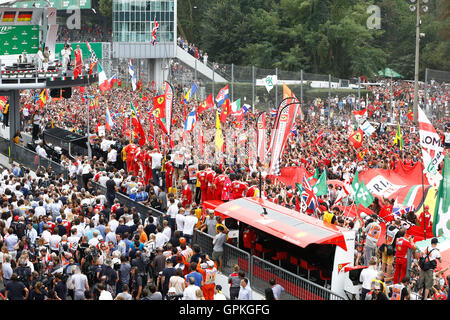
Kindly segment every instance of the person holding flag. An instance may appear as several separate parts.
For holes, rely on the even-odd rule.
[[[191,99],[194,95],[197,89],[197,84],[194,82],[192,85],[191,90],[190,88],[184,97],[184,98],[182,102],[183,103],[187,104]]]
[[[402,134],[400,128],[400,124],[398,124],[398,125],[395,138],[394,140],[394,144],[398,144],[399,149],[402,150],[403,150],[403,145],[404,143]]]

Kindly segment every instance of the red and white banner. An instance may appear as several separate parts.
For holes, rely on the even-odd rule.
[[[289,104],[294,103],[299,103],[299,101],[294,97],[290,97],[286,98],[281,102],[279,107],[277,111],[276,120],[275,118],[274,126],[272,131],[270,143],[266,151],[266,154],[269,154],[272,150],[273,145],[275,137],[274,134],[277,124],[279,120],[280,112],[283,108]],[[294,120],[295,122],[295,117]]]
[[[263,163],[264,161],[266,142],[266,130],[267,132],[266,125],[267,125],[266,120],[266,114],[265,112],[261,112],[257,120],[257,156],[260,162]]]
[[[427,176],[431,181],[433,185],[437,186],[442,177],[437,170],[438,166],[443,160],[445,156],[445,151],[443,142],[439,134],[438,134],[426,115],[420,107],[418,107],[419,136],[422,151],[424,167],[424,170],[427,174]]]
[[[278,112],[278,121],[275,125],[275,130],[271,133],[274,137],[272,148],[270,165],[268,174],[279,175],[281,167],[279,167],[281,158],[286,145],[286,142],[289,135],[296,116],[299,104],[297,99],[297,103],[292,103],[287,105]]]
[[[414,191],[415,194],[410,194],[409,197],[414,196],[420,190],[412,190],[415,189],[422,189],[417,187],[422,185],[422,180],[425,187],[430,186],[427,178],[422,171],[422,164],[418,161],[413,167],[405,165],[400,161],[397,161],[394,170],[380,169],[370,169],[359,173],[359,179],[364,182],[366,186],[374,197],[393,199],[399,198],[399,203],[401,203],[410,191]]]
[[[172,110],[174,99],[174,94],[172,86],[166,81],[164,82],[165,88],[164,92],[165,96],[165,118],[166,116],[165,122],[166,120],[165,125],[167,132],[168,135],[172,134],[171,133],[171,128],[172,114]]]

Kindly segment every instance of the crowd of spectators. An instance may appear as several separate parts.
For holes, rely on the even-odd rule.
[[[147,87],[139,92],[117,87],[99,96],[93,88],[87,88],[83,95],[75,89],[72,98],[50,101],[44,110],[37,107],[32,92],[21,97],[21,105],[31,116],[23,119],[24,131],[34,132],[33,140],[41,139],[40,130],[56,125],[81,134],[87,134],[87,118],[90,122],[93,159],[81,156],[72,159],[63,155],[59,161],[68,171],[68,177],[58,176],[44,168],[35,171],[20,166],[5,170],[0,174],[3,199],[1,212],[2,272],[7,298],[13,298],[80,299],[207,299],[223,298],[221,290],[206,274],[220,274],[223,261],[221,254],[228,230],[221,221],[209,216],[204,217],[201,209],[206,186],[215,190],[214,197],[225,201],[261,193],[263,197],[289,208],[297,209],[294,187],[265,178],[260,191],[257,179],[258,171],[265,169],[256,162],[255,125],[257,115],[249,111],[245,116],[246,125],[239,129],[231,118],[222,124],[226,147],[221,152],[214,149],[216,110],[210,109],[198,115],[196,131],[184,132],[185,112],[202,103],[194,99],[188,103],[181,103],[183,95],[180,87],[173,108],[172,136],[173,146],[169,147],[162,139],[161,129],[154,123],[155,139],[140,146],[130,135],[125,107],[131,100],[139,110],[144,131],[149,132],[151,120],[149,104],[158,93]],[[303,166],[310,172],[327,170],[328,179],[351,180],[355,172],[375,168],[394,169],[396,159],[410,166],[422,159],[417,134],[404,129],[404,147],[401,151],[393,142],[395,127],[384,125],[392,108],[390,92],[394,92],[395,117],[406,116],[401,127],[409,128],[407,115],[412,105],[411,86],[409,82],[399,81],[369,88],[375,94],[363,104],[369,110],[368,119],[381,125],[367,145],[369,151],[363,161],[357,161],[357,153],[348,142],[347,128],[352,115],[344,106],[354,104],[354,99],[327,101],[318,98],[305,103],[297,120],[297,132],[289,137],[281,166]],[[329,194],[320,197],[321,209],[317,218],[324,219],[361,235],[354,264],[370,266],[376,271],[377,281],[409,284],[416,280],[414,290],[427,289],[426,298],[447,296],[448,280],[443,275],[446,269],[436,270],[425,277],[419,270],[417,258],[412,265],[419,271],[405,279],[402,249],[395,253],[395,263],[383,256],[384,249],[370,243],[370,230],[379,223],[377,216],[393,205],[388,199],[377,199],[371,208],[377,215],[368,218],[362,226],[344,217],[342,210],[335,207],[336,191],[331,190]],[[245,273],[237,268],[230,278],[230,298],[252,299],[252,291]],[[196,228],[215,237],[213,256],[207,256],[193,240]],[[120,193],[154,210],[154,214],[139,212],[136,207],[126,206],[116,197]],[[414,242],[403,237],[403,217],[399,222],[393,221],[397,242],[401,238],[402,246],[414,248]],[[100,133],[105,123],[106,105],[114,118],[115,126],[104,135]],[[446,118],[432,118],[436,130],[444,137]],[[448,107],[447,90],[435,97],[436,105]],[[374,290],[377,284],[362,283],[371,299],[380,299]],[[89,107],[85,94],[98,97],[98,106]],[[211,172],[212,180],[201,180],[200,173]],[[320,143],[315,143],[319,132],[323,129],[324,134]],[[332,107],[329,115],[322,111],[330,102]],[[203,149],[197,144],[203,132]],[[272,127],[274,119],[269,117],[268,128]],[[268,289],[265,295],[268,300],[272,297]],[[198,175],[188,174],[194,167]],[[438,259],[438,252],[434,251],[433,260]],[[277,299],[280,288],[273,291]],[[105,188],[106,192],[99,190],[97,184]],[[23,271],[30,268],[24,280]]]
[[[57,41],[62,42],[68,42],[72,43],[79,42],[112,42],[112,31],[110,28],[105,30],[102,25],[98,25],[92,26],[93,25],[82,24],[80,29],[70,29],[64,25],[60,25],[58,31],[58,36]]]
[[[193,44],[189,42],[180,36],[179,36],[177,40],[177,42],[178,46],[182,48],[191,55],[200,61],[207,65],[208,59],[208,55],[206,51],[205,52]]]

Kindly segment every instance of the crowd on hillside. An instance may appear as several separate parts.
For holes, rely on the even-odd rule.
[[[205,52],[193,44],[189,42],[180,36],[177,39],[177,45],[182,48],[191,55],[202,62],[206,65],[207,65],[208,59],[208,55],[206,51]]]
[[[2,197],[0,231],[3,295],[7,299],[117,299],[173,299],[200,300],[224,299],[221,286],[215,284],[215,277],[222,272],[222,254],[229,230],[221,220],[203,210],[202,202],[213,199],[227,201],[246,196],[261,196],[281,205],[298,211],[299,204],[295,186],[276,182],[265,176],[260,189],[257,172],[267,170],[256,161],[255,133],[257,113],[246,112],[244,124],[238,124],[230,115],[221,126],[225,140],[223,150],[215,149],[216,111],[211,108],[198,115],[196,129],[189,133],[184,130],[184,120],[188,112],[203,101],[180,102],[187,88],[175,86],[176,97],[173,109],[171,145],[150,115],[151,101],[158,93],[145,86],[140,92],[118,87],[98,95],[93,88],[86,88],[84,95],[75,89],[72,98],[49,101],[44,109],[38,108],[33,91],[21,96],[24,131],[28,131],[39,142],[43,128],[59,127],[86,135],[89,118],[93,159],[82,156],[72,159],[63,155],[59,161],[68,171],[68,177],[58,176],[44,168],[34,171],[27,168],[14,166],[0,174],[0,193]],[[329,179],[351,180],[355,173],[371,168],[393,169],[399,160],[407,166],[422,160],[417,132],[410,132],[407,114],[412,107],[411,84],[404,81],[369,87],[375,95],[360,106],[368,109],[368,120],[378,124],[376,131],[366,145],[368,152],[363,160],[358,160],[357,152],[348,141],[348,127],[354,123],[351,112],[346,112],[346,105],[355,106],[354,98],[332,100],[330,114],[323,112],[329,102],[318,98],[304,103],[282,158],[282,167],[304,166],[311,176],[317,168],[319,174],[325,170]],[[370,207],[375,213],[360,224],[346,216],[335,204],[338,191],[330,188],[329,194],[320,197],[317,218],[354,231],[359,240],[355,256],[355,264],[369,267],[361,272],[362,299],[396,299],[395,289],[387,290],[387,283],[398,285],[403,299],[424,288],[426,298],[447,299],[448,281],[443,275],[447,269],[420,271],[417,256],[412,267],[416,271],[407,276],[404,262],[408,248],[415,248],[413,240],[404,237],[403,221],[419,225],[429,221],[428,213],[421,217],[405,216],[390,223],[389,229],[393,242],[381,247],[377,247],[373,231],[380,227],[379,216],[392,209],[393,202],[386,199],[377,200]],[[229,276],[230,298],[244,300],[253,298],[249,280],[245,272],[237,267]],[[128,114],[131,101],[139,112],[142,125],[148,135],[152,123],[155,139],[147,135],[145,144],[139,145],[138,139],[130,131]],[[396,126],[385,125],[391,108],[391,91],[395,105],[395,117],[403,116],[403,150],[393,143]],[[202,230],[214,238],[212,255],[208,257],[194,241],[195,230]],[[449,107],[448,87],[436,84],[441,89],[433,91],[433,107]],[[153,214],[145,214],[120,202],[117,197],[119,193],[156,210]],[[450,144],[448,118],[441,117],[432,121],[448,148]],[[283,288],[272,281],[264,296],[268,299],[280,299]],[[104,131],[106,105],[115,123],[112,129]],[[36,150],[42,156],[50,156],[40,141]],[[268,116],[268,138],[275,119]],[[98,96],[98,102],[91,104],[86,95]],[[101,192],[93,183],[104,186],[107,192]],[[432,255],[432,261],[440,258],[436,249]],[[348,197],[343,203],[351,203]]]

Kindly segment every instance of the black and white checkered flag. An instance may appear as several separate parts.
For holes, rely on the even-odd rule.
[[[273,172],[272,174],[276,176],[282,175],[281,174],[281,159],[279,158],[275,163],[273,167]]]

